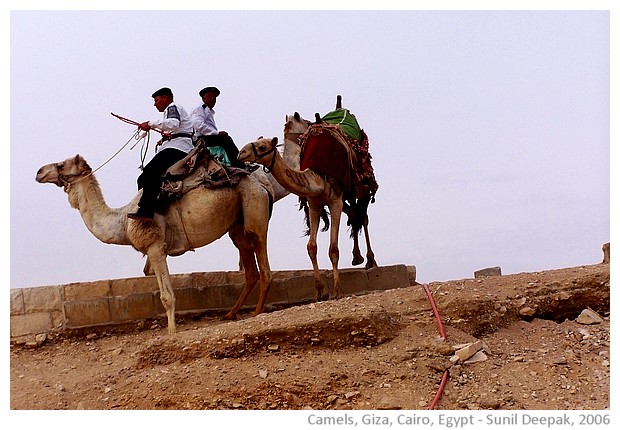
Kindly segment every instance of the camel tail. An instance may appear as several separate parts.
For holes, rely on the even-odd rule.
[[[299,210],[304,210],[304,222],[305,228],[304,235],[308,236],[310,232],[309,221],[309,207],[306,198],[300,198],[299,206]],[[328,211],[323,207],[320,217],[323,222],[323,228],[321,228],[321,232],[325,232],[329,230],[330,223]]]

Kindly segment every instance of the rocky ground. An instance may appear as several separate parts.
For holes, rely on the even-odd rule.
[[[134,325],[39,337],[37,346],[13,343],[10,350],[10,409],[325,409],[430,409],[458,410],[479,409],[530,410],[610,409],[610,272],[609,263],[556,270],[434,283],[427,285],[435,301],[441,323],[437,320],[422,285],[276,310],[254,317],[244,313],[234,322],[221,321],[219,314],[180,319],[176,335],[166,335],[165,321],[149,321]],[[473,358],[468,359],[459,348],[469,345]],[[592,310],[590,319],[581,311]],[[439,387],[445,374],[445,387]]]

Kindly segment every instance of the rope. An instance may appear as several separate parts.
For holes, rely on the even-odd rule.
[[[92,175],[103,167],[119,154],[132,140],[136,140],[136,143],[129,149],[132,150],[141,140],[145,140],[146,145],[145,145],[143,143],[141,151],[141,168],[143,168],[143,164],[146,157],[146,153],[148,151],[148,147],[150,138],[150,134],[147,132],[141,133],[141,129],[137,129],[134,133],[126,143],[109,158],[97,168],[92,171],[89,175]],[[142,150],[146,146],[146,151]]]
[[[445,342],[446,337],[442,322],[435,302],[432,295],[427,283],[422,285],[424,289],[433,310],[434,315],[437,321],[441,337]],[[446,369],[442,378],[439,389],[434,398],[431,404],[428,409],[433,410],[439,401],[449,375],[449,371]]]

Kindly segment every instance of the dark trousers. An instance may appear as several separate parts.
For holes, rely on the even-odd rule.
[[[205,136],[201,136],[205,143],[205,147],[221,146],[225,151],[230,162],[232,166],[243,166],[244,164],[238,161],[237,156],[238,158],[239,151],[231,137],[228,135],[209,135]]]
[[[163,175],[169,167],[186,156],[186,153],[175,148],[167,148],[158,152],[144,168],[137,180],[138,189],[142,189],[143,193],[139,202],[139,207],[143,209],[150,210],[156,209],[156,200],[160,190]]]

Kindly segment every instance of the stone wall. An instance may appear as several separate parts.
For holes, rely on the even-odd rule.
[[[151,276],[133,278],[74,283],[63,285],[15,289],[11,289],[10,310],[10,337],[14,339],[84,327],[112,325],[165,316],[156,279]],[[209,272],[171,275],[171,280],[175,293],[177,314],[195,314],[207,311],[227,311],[234,305],[243,286],[244,277],[243,272]],[[415,268],[402,265],[396,265],[369,269],[341,269],[342,288],[345,294],[361,294],[373,291],[406,287],[415,282]],[[273,271],[273,283],[266,301],[266,305],[287,305],[312,301],[315,296],[314,282],[311,270]],[[258,284],[245,302],[244,309],[255,307],[259,290]],[[329,284],[333,284],[331,271],[323,270],[323,275]]]

